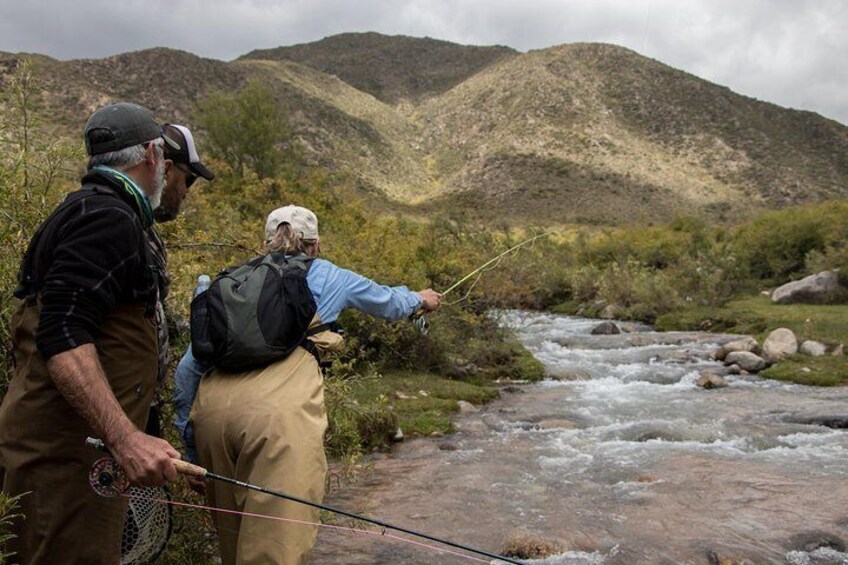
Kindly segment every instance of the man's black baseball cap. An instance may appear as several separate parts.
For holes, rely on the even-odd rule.
[[[154,118],[152,113],[144,107],[132,103],[120,102],[106,106],[95,111],[89,118],[86,124],[84,137],[87,153],[91,156],[115,151],[161,138],[165,141],[166,145],[175,150],[179,150],[180,146],[177,142],[166,135],[162,127]]]
[[[166,158],[171,160],[176,163],[183,163],[196,175],[210,181],[214,179],[214,175],[201,161],[191,131],[185,126],[173,124],[164,124],[165,135],[178,142],[180,149],[174,149],[169,146],[165,148],[164,154]]]

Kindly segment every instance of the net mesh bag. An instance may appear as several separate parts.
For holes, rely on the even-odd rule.
[[[121,556],[121,565],[140,565],[153,562],[163,553],[171,533],[172,523],[172,516],[171,507],[167,502],[171,500],[168,491],[162,487],[133,487],[129,488],[126,494],[129,498],[129,504],[125,518],[122,537]]]

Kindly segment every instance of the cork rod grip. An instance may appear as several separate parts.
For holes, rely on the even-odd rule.
[[[175,459],[173,462],[178,472],[185,475],[201,478],[205,478],[207,474],[207,470],[204,468],[186,461]]]

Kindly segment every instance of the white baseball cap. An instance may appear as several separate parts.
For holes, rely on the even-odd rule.
[[[269,214],[266,222],[265,231],[265,237],[266,241],[272,240],[278,227],[282,223],[289,223],[294,231],[300,233],[301,238],[305,240],[314,240],[318,239],[318,220],[316,215],[308,209],[298,206],[290,205],[276,209]]]

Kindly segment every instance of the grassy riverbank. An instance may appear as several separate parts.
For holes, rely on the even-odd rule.
[[[829,345],[848,344],[848,305],[806,305],[802,304],[784,305],[773,304],[768,296],[758,295],[733,300],[720,307],[701,307],[678,310],[659,317],[655,323],[660,330],[695,330],[718,331],[753,335],[761,343],[772,330],[782,327],[792,330],[800,343],[806,340],[815,340]],[[827,355],[820,357],[811,357],[798,354],[782,361],[759,374],[765,377],[805,384],[823,386],[848,385],[848,357]]]
[[[356,460],[362,451],[385,448],[400,438],[447,434],[454,430],[452,418],[459,410],[461,400],[478,406],[499,397],[498,384],[505,382],[542,380],[544,368],[526,349],[511,341],[494,340],[489,342],[486,352],[475,364],[455,365],[447,370],[420,370],[408,368],[386,369],[355,374],[345,377],[331,374],[325,381],[330,426],[327,439],[328,452],[333,456],[342,459]]]

